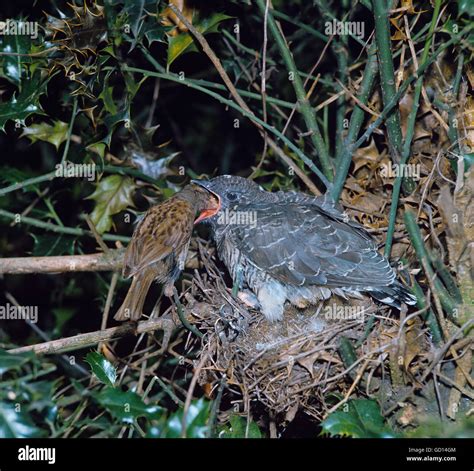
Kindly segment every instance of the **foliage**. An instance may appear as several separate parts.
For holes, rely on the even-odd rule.
[[[472,61],[474,45],[472,30],[473,0],[455,0],[446,3],[406,2],[385,21],[386,55],[368,57],[374,24],[371,2],[315,2],[274,0],[264,33],[265,1],[182,2],[182,15],[204,37],[220,61],[221,71],[167,2],[153,0],[56,1],[46,5],[20,1],[2,4],[4,17],[40,24],[36,34],[0,34],[0,257],[48,257],[97,253],[100,237],[112,252],[126,243],[140,214],[153,204],[171,196],[192,178],[225,173],[252,176],[267,190],[330,190],[358,222],[369,228],[416,290],[422,316],[404,326],[401,364],[390,354],[375,376],[382,388],[387,380],[399,394],[415,384],[446,337],[439,315],[451,315],[449,336],[461,325],[452,312],[466,315],[472,287],[461,275],[470,271],[455,263],[454,246],[464,247],[471,238],[468,226],[462,239],[451,238],[439,210],[442,185],[461,186],[474,159]],[[1,275],[0,307],[14,302],[39,307],[38,325],[16,320],[3,321],[0,330],[0,437],[187,437],[259,438],[267,435],[268,416],[258,407],[253,418],[229,407],[237,388],[227,388],[222,401],[214,385],[201,381],[184,407],[199,348],[181,328],[172,333],[172,354],[159,352],[162,333],[102,343],[91,353],[90,347],[48,356],[6,353],[7,349],[99,330],[104,310],[108,313],[107,327],[130,285],[110,272],[77,272],[73,269],[59,275]],[[393,417],[383,418],[378,403],[358,387],[349,401],[319,424],[311,418],[311,427],[331,436],[367,437],[472,435],[472,426],[460,418],[451,429],[440,427],[435,412],[429,425],[416,420],[400,428]],[[405,177],[382,174],[392,163],[392,135],[403,140],[399,153],[423,172],[414,187]],[[363,36],[325,34],[328,22],[345,17],[364,23]],[[460,366],[451,358],[440,358],[441,372],[453,382]],[[251,112],[238,103],[221,76],[224,70]],[[338,386],[345,394],[356,370],[341,376]],[[407,229],[404,224],[405,205],[418,213]],[[398,325],[383,333],[392,341],[401,339]],[[323,169],[334,185],[326,185],[315,170]],[[358,355],[351,339],[346,346],[352,359]],[[396,103],[387,105],[387,83]],[[157,306],[162,315],[169,305],[163,299]],[[379,78],[378,61],[389,66]],[[462,416],[470,406],[458,399]],[[283,430],[286,414],[279,414],[279,430]],[[194,275],[195,264],[183,277],[188,280]],[[281,153],[269,144],[269,137],[275,140]],[[437,345],[420,341],[434,336]],[[146,308],[149,314],[154,306],[149,298]],[[422,387],[434,384],[430,375]],[[254,123],[266,124],[265,133]]]

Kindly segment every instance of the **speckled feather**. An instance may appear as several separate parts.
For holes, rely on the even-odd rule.
[[[244,283],[256,294],[264,314],[270,320],[279,320],[283,317],[284,304],[287,300],[300,308],[330,297],[332,293],[344,296],[360,296],[359,292],[368,292],[376,299],[399,308],[402,301],[414,305],[415,297],[396,280],[396,276],[388,261],[377,250],[376,244],[363,226],[351,220],[327,197],[313,197],[297,192],[268,192],[253,182],[239,177],[222,176],[201,184],[206,188],[217,193],[221,198],[222,204],[221,211],[209,220],[220,255],[235,282],[240,271]],[[252,215],[257,224],[233,224],[221,219],[225,210]]]
[[[164,295],[172,296],[175,282],[184,267],[196,215],[217,203],[208,191],[194,185],[188,185],[183,190],[164,202],[149,209],[136,227],[124,257],[123,276],[127,278],[133,277],[132,284],[122,305],[117,312],[114,318],[119,321],[130,320],[136,320],[141,316],[146,296],[152,282],[156,281],[164,284]]]

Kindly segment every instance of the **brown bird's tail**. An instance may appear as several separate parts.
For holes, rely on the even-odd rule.
[[[129,320],[136,321],[141,317],[145,300],[151,284],[155,277],[153,271],[145,269],[134,276],[130,287],[123,303],[113,318],[118,321],[125,321]]]

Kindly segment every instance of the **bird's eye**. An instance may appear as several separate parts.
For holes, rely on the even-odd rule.
[[[228,200],[231,201],[235,201],[237,198],[237,194],[233,192],[228,192],[226,195]]]

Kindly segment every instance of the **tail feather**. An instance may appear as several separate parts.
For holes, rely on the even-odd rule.
[[[121,306],[113,318],[118,321],[124,321],[129,320],[136,321],[141,317],[145,300],[151,284],[155,278],[155,274],[150,270],[145,269],[141,272],[137,273],[134,277],[125,299]]]
[[[412,305],[416,304],[416,297],[403,285],[397,281],[392,284],[388,286],[370,289],[370,293],[374,298],[383,303],[400,309],[402,302],[408,305]]]

